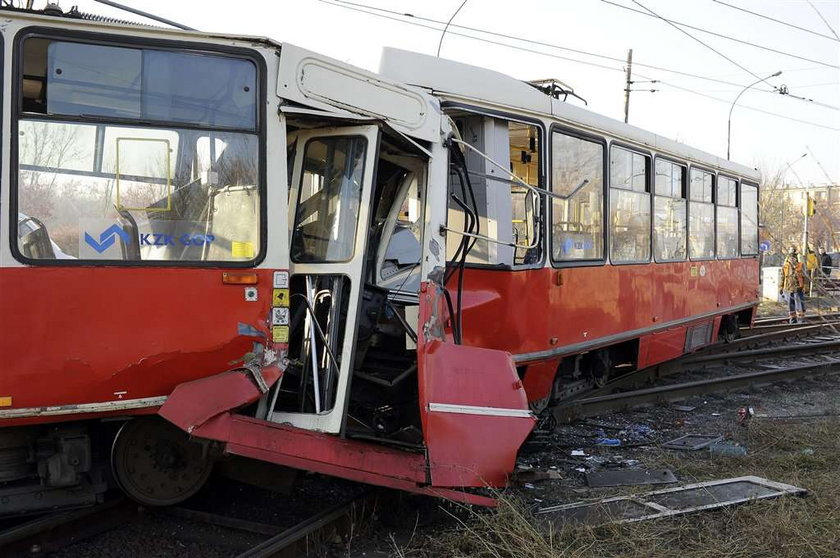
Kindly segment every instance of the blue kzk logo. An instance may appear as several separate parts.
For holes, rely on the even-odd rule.
[[[117,236],[125,243],[130,243],[130,236],[121,226],[114,224],[99,235],[99,240],[94,239],[89,233],[85,232],[85,242],[100,254],[104,252],[114,244]]]
[[[189,233],[179,236],[155,233],[141,233],[138,239],[140,246],[200,246],[212,243],[216,240],[213,234],[193,234]],[[84,237],[85,242],[98,253],[101,254],[113,246],[118,236],[126,244],[131,243],[131,236],[119,225],[113,224],[100,234],[98,241],[85,231]]]

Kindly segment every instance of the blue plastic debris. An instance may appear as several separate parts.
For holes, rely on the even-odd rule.
[[[595,439],[596,445],[609,446],[621,446],[621,439],[612,438],[600,437]]]

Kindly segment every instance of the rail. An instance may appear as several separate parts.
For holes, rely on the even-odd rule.
[[[810,375],[840,372],[840,335],[818,336],[820,332],[832,323],[800,327],[790,327],[788,331],[777,331],[740,339],[732,343],[720,343],[700,352],[653,367],[620,376],[603,387],[563,402],[553,409],[554,417],[561,422],[596,415],[606,411],[639,405],[683,399],[690,396],[761,383],[770,383],[783,379],[788,380]],[[708,365],[733,363],[738,361],[751,361],[752,365],[770,369],[733,374],[731,367],[723,367],[718,377],[690,382],[654,387],[641,387],[653,382],[691,370],[708,370]],[[773,345],[773,341],[786,337],[794,338],[810,333],[810,338],[783,346]],[[803,355],[810,361],[785,364],[779,360]],[[754,346],[762,341],[771,345],[744,350],[744,346]],[[621,394],[615,390],[624,390]]]
[[[679,400],[695,395],[701,395],[718,391],[757,385],[764,385],[783,380],[793,380],[816,375],[833,374],[840,372],[840,359],[832,358],[825,361],[763,371],[738,374],[722,377],[637,390],[627,392],[580,399],[554,409],[554,416],[558,421],[567,422],[575,419],[598,415],[610,411],[655,403],[661,403]]]

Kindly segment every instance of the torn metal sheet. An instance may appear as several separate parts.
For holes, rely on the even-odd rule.
[[[704,482],[650,492],[634,496],[616,497],[593,502],[582,502],[548,507],[537,510],[537,514],[546,515],[550,521],[560,523],[573,521],[597,524],[610,523],[627,523],[674,516],[715,509],[747,502],[790,495],[804,495],[808,492],[804,489],[754,476],[745,476],[734,478]]]
[[[587,473],[586,476],[587,484],[591,487],[627,486],[651,484],[663,484],[676,483],[677,479],[670,470],[623,469],[613,470]]]
[[[713,443],[721,441],[724,437],[720,435],[699,435],[689,434],[669,441],[662,444],[661,448],[689,451],[695,451],[708,446]]]

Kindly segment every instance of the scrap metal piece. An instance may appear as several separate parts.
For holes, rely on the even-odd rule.
[[[662,444],[661,448],[689,451],[695,451],[706,447],[713,443],[721,441],[724,437],[721,435],[700,435],[688,434],[669,441]]]
[[[673,405],[672,408],[678,411],[687,412],[691,412],[695,410],[697,406],[683,405]]]
[[[704,482],[650,492],[634,496],[609,498],[594,502],[580,502],[548,507],[537,510],[537,514],[547,515],[550,521],[560,523],[573,521],[597,524],[610,523],[620,524],[680,515],[719,508],[753,501],[790,495],[804,495],[808,492],[804,489],[754,476],[745,476],[734,478]]]
[[[664,484],[675,483],[678,481],[671,470],[625,469],[586,473],[587,484],[591,487],[627,486],[651,484]]]

